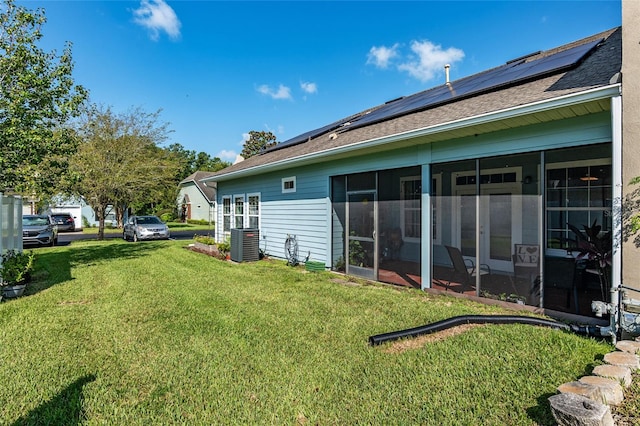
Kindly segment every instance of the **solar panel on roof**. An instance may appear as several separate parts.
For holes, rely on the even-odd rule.
[[[349,129],[355,128],[397,117],[446,103],[456,99],[472,96],[496,88],[523,82],[546,74],[550,74],[576,66],[590,51],[603,40],[602,39],[579,45],[551,55],[530,61],[525,61],[529,56],[510,61],[503,65],[490,70],[454,81],[447,85],[440,86],[412,95],[393,100],[372,111],[310,131],[293,138],[265,151],[268,152],[301,143],[342,126],[346,121],[350,122]]]
[[[386,105],[368,115],[364,116],[352,124],[349,128],[354,128],[400,116],[415,111],[438,105],[452,100],[477,94],[492,89],[521,82],[542,75],[560,71],[575,65],[603,39],[583,44],[539,59],[527,62],[523,60],[518,62],[511,62],[497,68],[452,82],[450,85],[440,86],[430,90],[406,97],[400,101],[390,105]]]
[[[269,152],[281,149],[290,146],[305,142],[318,136],[325,133],[335,129],[341,125],[342,121],[331,124],[317,129],[312,130],[285,141],[263,151],[263,153]]]

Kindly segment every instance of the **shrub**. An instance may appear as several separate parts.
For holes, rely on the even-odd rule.
[[[35,254],[31,251],[27,253],[14,250],[9,250],[4,254],[2,256],[2,264],[0,268],[0,275],[1,281],[0,285],[7,286],[21,284],[25,283],[29,280],[31,271],[32,271]]]
[[[162,209],[160,209],[155,212],[155,215],[159,217],[164,221],[171,221],[176,217],[174,209],[166,208]],[[165,215],[168,215],[169,219],[167,220],[164,219]]]
[[[174,215],[171,213],[163,213],[160,217],[161,220],[166,223],[166,222],[170,222],[174,220]]]
[[[212,245],[216,245],[216,242],[213,236],[207,235],[194,235],[194,239],[195,241],[203,244]]]
[[[218,243],[217,245],[220,252],[225,254],[230,252],[230,241],[226,240],[226,241]]]
[[[208,225],[209,223],[207,220],[203,219],[189,219],[188,218],[187,223],[197,225]]]

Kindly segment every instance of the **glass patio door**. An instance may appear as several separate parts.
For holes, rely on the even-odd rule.
[[[346,207],[347,221],[346,273],[373,280],[377,279],[378,273],[377,214],[377,196],[376,191],[347,192],[347,203]]]
[[[516,185],[495,185],[491,187],[481,187],[481,191],[479,203],[479,229],[480,239],[478,243],[481,257],[480,263],[489,265],[492,270],[512,272],[513,268],[511,259],[513,243],[521,240],[522,228],[521,218],[522,214],[521,198]],[[459,245],[464,256],[475,258],[476,198],[473,190],[460,190],[456,194],[460,196],[459,203],[460,240]]]
[[[521,206],[521,198],[517,188],[506,186],[502,188],[485,189],[481,191],[481,224],[480,231],[482,247],[481,252],[487,255],[487,262],[493,269],[512,272],[512,254],[513,242],[521,240],[522,228],[521,219],[522,215]]]

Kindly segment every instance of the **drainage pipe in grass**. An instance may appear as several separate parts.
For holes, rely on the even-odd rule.
[[[373,346],[407,337],[415,337],[430,334],[454,327],[467,324],[523,324],[547,327],[569,331],[585,333],[584,331],[560,322],[538,318],[523,316],[499,315],[464,315],[454,317],[433,323],[418,327],[375,335],[369,337],[369,343]],[[596,330],[594,330],[591,335],[596,335]]]

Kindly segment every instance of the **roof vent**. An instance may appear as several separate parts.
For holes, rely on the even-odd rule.
[[[445,82],[448,86],[450,83],[450,77],[449,73],[450,69],[450,64],[445,64],[444,68],[445,72]]]
[[[331,133],[329,136],[329,139],[332,140],[338,139],[336,138],[338,137],[337,133],[333,132],[335,133]]]

